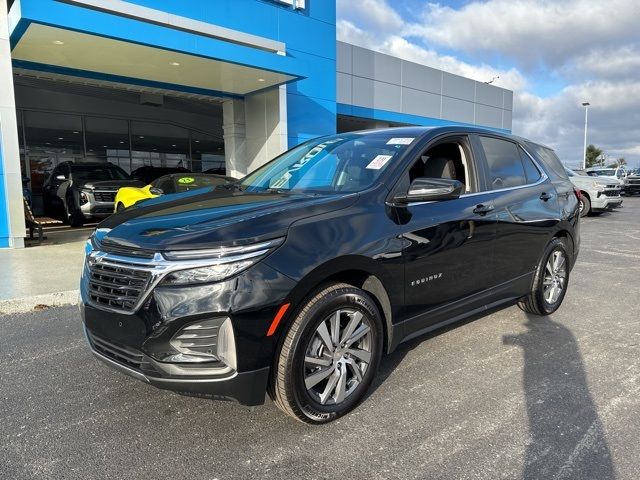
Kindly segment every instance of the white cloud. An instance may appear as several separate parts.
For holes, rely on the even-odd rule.
[[[356,23],[369,31],[394,31],[404,26],[404,22],[401,16],[384,0],[337,0],[337,9],[339,13],[339,17],[344,20]]]
[[[556,67],[578,55],[586,54],[596,45],[605,48],[634,41],[638,38],[637,28],[640,10],[637,0],[610,0],[604,1],[576,0],[551,1],[547,0],[491,0],[471,2],[458,10],[437,4],[427,4],[420,22],[407,25],[405,33],[422,37],[425,41],[467,52],[497,52],[511,58],[526,68],[536,67],[540,63]]]
[[[636,32],[640,19],[640,5],[632,0],[611,0],[603,3],[590,0],[569,0],[558,2],[534,0],[501,0],[475,1],[457,9],[428,3],[420,22],[404,21],[385,0],[348,1],[338,0],[338,37],[342,40],[481,81],[486,81],[498,75],[495,85],[514,90],[513,133],[554,147],[563,160],[576,164],[581,160],[584,122],[583,100],[591,102],[588,141],[597,145],[612,157],[624,156],[635,166],[640,166],[640,36]],[[527,77],[529,71],[535,72],[537,78],[544,75],[565,81],[568,85],[553,95],[542,97],[532,93],[533,86]],[[435,49],[438,45],[465,53],[465,59],[472,53],[479,61],[463,61],[450,54],[441,54]],[[496,69],[483,59],[511,58],[514,68]]]

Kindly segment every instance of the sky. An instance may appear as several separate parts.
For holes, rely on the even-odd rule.
[[[640,0],[471,0],[452,0],[436,2],[421,0],[338,0],[338,39],[481,81],[488,81],[497,76],[494,84],[514,91],[513,133],[553,147],[565,164],[574,165],[581,163],[584,137],[584,102],[590,102],[588,141],[603,149],[610,161],[623,156],[631,167],[640,167]]]

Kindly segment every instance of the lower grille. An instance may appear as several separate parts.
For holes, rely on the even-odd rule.
[[[93,194],[96,201],[101,202],[109,202],[113,203],[115,200],[116,192],[102,191],[95,191]]]
[[[88,286],[90,301],[97,305],[124,311],[132,311],[146,290],[151,277],[151,272],[135,268],[125,263],[111,261],[107,263],[97,262],[89,263],[89,277]]]
[[[87,331],[88,336],[92,346],[100,354],[128,367],[146,374],[157,374],[159,373],[147,359],[143,353],[130,347],[116,344]]]
[[[604,192],[605,196],[610,197],[616,197],[620,195],[620,191],[618,190],[608,190]]]

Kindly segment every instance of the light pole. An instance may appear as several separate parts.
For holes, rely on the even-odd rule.
[[[591,104],[588,102],[583,102],[582,105],[585,109],[585,117],[584,138],[583,159],[583,169],[586,169],[586,165],[587,145],[587,137],[588,115],[588,108]]]

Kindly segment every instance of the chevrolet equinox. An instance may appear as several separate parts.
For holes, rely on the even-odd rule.
[[[514,136],[477,128],[451,127],[409,127],[339,134],[311,140],[290,150],[235,183],[150,200],[103,220],[87,243],[80,304],[87,340],[94,355],[114,368],[157,387],[195,396],[234,400],[249,406],[263,404],[267,393],[284,412],[307,423],[326,423],[352,410],[366,396],[383,354],[394,350],[402,342],[490,308],[516,303],[530,314],[547,315],[560,308],[580,243],[578,195],[552,149]]]

